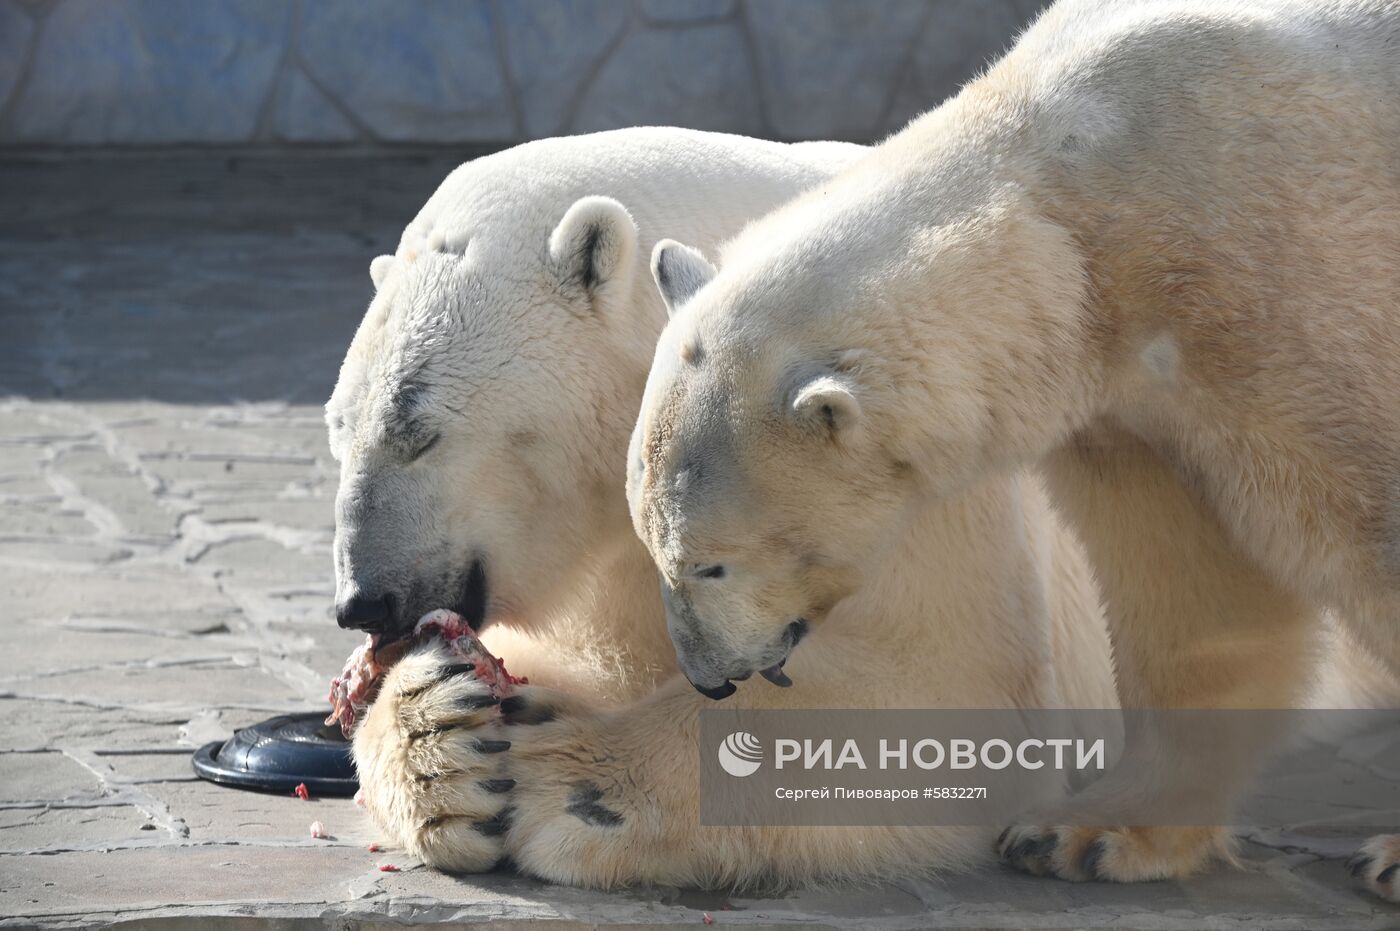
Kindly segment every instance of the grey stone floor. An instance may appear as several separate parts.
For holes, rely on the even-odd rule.
[[[201,156],[41,162],[0,161],[0,652],[9,660],[0,667],[0,925],[60,926],[103,920],[155,927],[239,928],[276,919],[277,928],[376,926],[444,920],[495,925],[513,920],[590,925],[700,923],[708,911],[717,924],[865,927],[1071,927],[1328,929],[1400,927],[1400,911],[1371,900],[1345,876],[1341,863],[1356,838],[1260,838],[1245,845],[1245,869],[1219,870],[1192,882],[1123,887],[1063,885],[994,871],[896,887],[822,890],[763,900],[667,889],[608,895],[547,886],[508,875],[455,878],[424,870],[394,851],[368,852],[374,834],[352,802],[249,794],[196,781],[188,769],[191,748],[276,712],[320,707],[326,682],[355,640],[330,619],[333,467],[319,413],[369,293],[367,261],[394,244],[399,229],[454,162],[444,157],[241,159]],[[334,839],[309,838],[310,821],[322,820]]]

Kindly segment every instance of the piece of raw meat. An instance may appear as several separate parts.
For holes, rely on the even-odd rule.
[[[444,643],[464,661],[473,664],[476,678],[486,684],[497,697],[506,697],[514,685],[527,684],[527,679],[512,676],[500,660],[487,651],[464,620],[454,612],[440,608],[419,619],[412,635],[381,646],[379,634],[372,634],[350,655],[340,676],[332,679],[329,697],[332,711],[325,724],[339,723],[346,738],[352,735],[358,719],[373,700],[384,674],[413,647],[434,639]]]

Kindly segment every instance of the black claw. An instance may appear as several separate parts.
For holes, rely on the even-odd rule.
[[[1376,882],[1383,885],[1388,884],[1400,868],[1400,864],[1391,864],[1376,877]]]
[[[1106,841],[1101,837],[1089,844],[1080,857],[1079,866],[1080,870],[1091,879],[1097,880],[1102,878],[1099,872],[1099,866],[1107,851]]]
[[[1037,863],[1055,849],[1058,839],[1054,834],[1037,836],[1033,835],[1019,839],[1005,855],[1008,860],[1023,863]]]
[[[501,704],[501,699],[486,693],[485,695],[472,695],[462,698],[459,703],[463,708],[470,711],[474,711],[496,706]]]
[[[508,778],[493,779],[484,780],[479,784],[488,792],[498,794],[508,792],[516,785],[516,780]]]
[[[509,828],[514,809],[509,807],[502,810],[498,815],[491,819],[473,823],[474,829],[486,836],[498,836],[505,833]]]
[[[474,674],[476,667],[472,664],[457,663],[444,665],[438,672],[436,682],[440,682],[458,675]],[[404,700],[410,700],[424,693],[436,683],[431,682],[414,688],[405,690],[400,693],[400,698]]]
[[[487,836],[498,836],[505,833],[508,827],[505,822],[498,818],[485,821],[475,822],[473,825],[474,829],[480,833]]]
[[[1038,860],[1047,860],[1057,848],[1059,841],[1058,834],[1050,833],[1039,838],[1035,841],[1029,855]]]
[[[1350,859],[1347,864],[1347,868],[1352,876],[1356,878],[1361,878],[1364,872],[1371,866],[1374,861],[1371,856],[1363,854],[1357,854]]]
[[[554,719],[556,715],[554,710],[546,705],[533,704],[523,696],[517,695],[504,699],[501,703],[500,708],[503,716],[510,724],[525,725],[536,725],[546,723]]]
[[[440,671],[439,678],[444,679],[465,674],[475,674],[476,665],[468,663],[457,663],[444,666]]]
[[[476,751],[482,753],[497,753],[507,751],[511,746],[510,740],[488,739],[475,739],[473,747]]]

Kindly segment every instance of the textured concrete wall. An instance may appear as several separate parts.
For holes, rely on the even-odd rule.
[[[942,99],[998,52],[1044,0],[0,0],[0,145],[60,145],[498,143],[630,125],[662,123],[783,138],[876,139]]]

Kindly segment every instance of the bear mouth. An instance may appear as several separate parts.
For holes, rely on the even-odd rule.
[[[497,698],[507,696],[513,687],[529,683],[527,679],[510,675],[501,659],[494,656],[480,642],[464,617],[449,609],[436,609],[422,617],[409,633],[387,642],[379,634],[368,634],[365,642],[351,653],[340,675],[331,680],[328,699],[331,709],[325,725],[339,724],[345,738],[352,738],[355,727],[377,695],[385,674],[413,648],[440,642],[472,665],[475,677],[487,684]]]
[[[791,679],[784,671],[785,664],[798,644],[807,634],[809,627],[809,622],[804,618],[799,618],[786,626],[782,638],[784,644],[782,658],[777,662],[767,667],[758,670],[759,675],[774,685],[785,688],[789,687],[793,684]]]
[[[452,612],[474,633],[480,631],[487,621],[489,596],[486,567],[483,559],[477,556],[470,564],[465,574],[455,602],[450,605],[437,604],[426,607],[424,611],[444,609]],[[405,649],[404,642],[414,636],[415,626],[410,625],[378,633],[373,636],[374,644],[372,648],[375,660],[386,666],[393,664]]]
[[[782,658],[770,665],[756,670],[761,677],[776,686],[784,688],[790,687],[793,683],[784,670],[785,664],[798,644],[806,635],[809,629],[809,622],[804,618],[799,618],[785,627],[782,637]],[[744,681],[750,678],[753,673],[750,671],[737,676],[726,678],[720,686],[708,687],[692,682],[692,686],[701,694],[716,701],[725,699],[736,691],[733,680]]]

